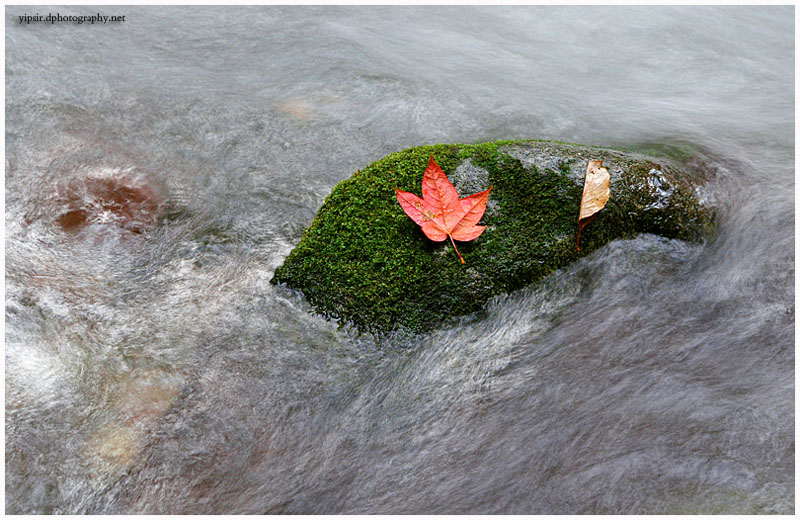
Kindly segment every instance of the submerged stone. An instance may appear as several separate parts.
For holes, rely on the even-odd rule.
[[[327,317],[349,321],[362,330],[381,332],[399,328],[419,332],[434,328],[451,318],[479,311],[492,296],[522,288],[612,241],[645,232],[686,240],[700,240],[712,233],[714,222],[714,211],[700,200],[697,187],[680,169],[663,160],[605,149],[539,141],[506,141],[471,145],[464,144],[421,146],[390,154],[336,185],[299,243],[276,272],[272,281],[301,291],[316,310]],[[395,188],[420,194],[422,176],[431,154],[463,197],[494,186],[482,223],[488,229],[474,241],[457,243],[466,264],[461,265],[450,242],[430,242],[396,202]],[[581,233],[581,251],[576,251],[577,219],[586,168],[589,159],[602,159],[611,176],[609,203]]]
[[[117,169],[103,168],[92,171],[84,177],[73,179],[59,190],[58,203],[61,209],[56,221],[64,231],[75,232],[93,224],[103,224],[115,226],[137,234],[145,232],[155,226],[163,205],[162,200],[155,189],[147,184],[142,178],[135,177]]]

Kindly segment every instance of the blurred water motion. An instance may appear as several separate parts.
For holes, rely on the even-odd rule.
[[[794,511],[794,27],[791,7],[251,7],[123,7],[126,22],[113,25],[17,24],[26,7],[6,7],[6,513],[790,513]],[[536,137],[607,146],[696,149],[693,167],[714,176],[708,193],[720,207],[719,234],[707,244],[689,244],[647,236],[612,244],[542,282],[491,302],[485,312],[423,337],[368,338],[313,314],[301,296],[267,283],[333,186],[373,160],[411,145]],[[84,14],[81,8],[59,6],[61,14]]]

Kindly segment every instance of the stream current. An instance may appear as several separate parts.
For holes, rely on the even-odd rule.
[[[794,11],[792,7],[87,7],[8,6],[6,11],[5,344],[6,513],[794,513]],[[385,154],[415,145],[525,138],[555,139],[603,146],[697,148],[691,163],[709,173],[720,225],[712,240],[696,245],[647,235],[611,244],[544,280],[489,302],[485,311],[424,335],[375,338],[317,316],[299,294],[268,283],[334,185]],[[125,14],[124,23],[19,23],[18,15],[60,15]]]

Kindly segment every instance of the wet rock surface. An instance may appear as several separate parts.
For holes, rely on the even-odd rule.
[[[399,328],[420,332],[438,326],[450,318],[478,312],[490,297],[528,285],[615,239],[646,233],[688,240],[701,240],[714,231],[714,211],[697,195],[699,183],[667,160],[598,148],[541,141],[508,141],[473,145],[441,145],[417,147],[387,156],[335,187],[297,247],[277,271],[273,281],[301,290],[316,309],[326,316],[352,322],[361,330],[384,331]],[[460,266],[449,243],[431,243],[403,213],[394,196],[394,187],[418,193],[426,160],[432,154],[463,197],[494,186],[482,223],[488,230],[476,240],[459,245],[468,264]],[[581,251],[576,251],[577,218],[587,161],[601,158],[611,174],[610,201],[582,236]]]

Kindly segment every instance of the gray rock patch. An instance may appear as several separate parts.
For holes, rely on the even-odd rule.
[[[461,198],[489,189],[489,172],[483,168],[473,164],[471,159],[468,158],[460,164],[452,175],[450,179],[458,192]],[[487,203],[486,214],[491,215],[497,211],[497,202],[490,197]]]

